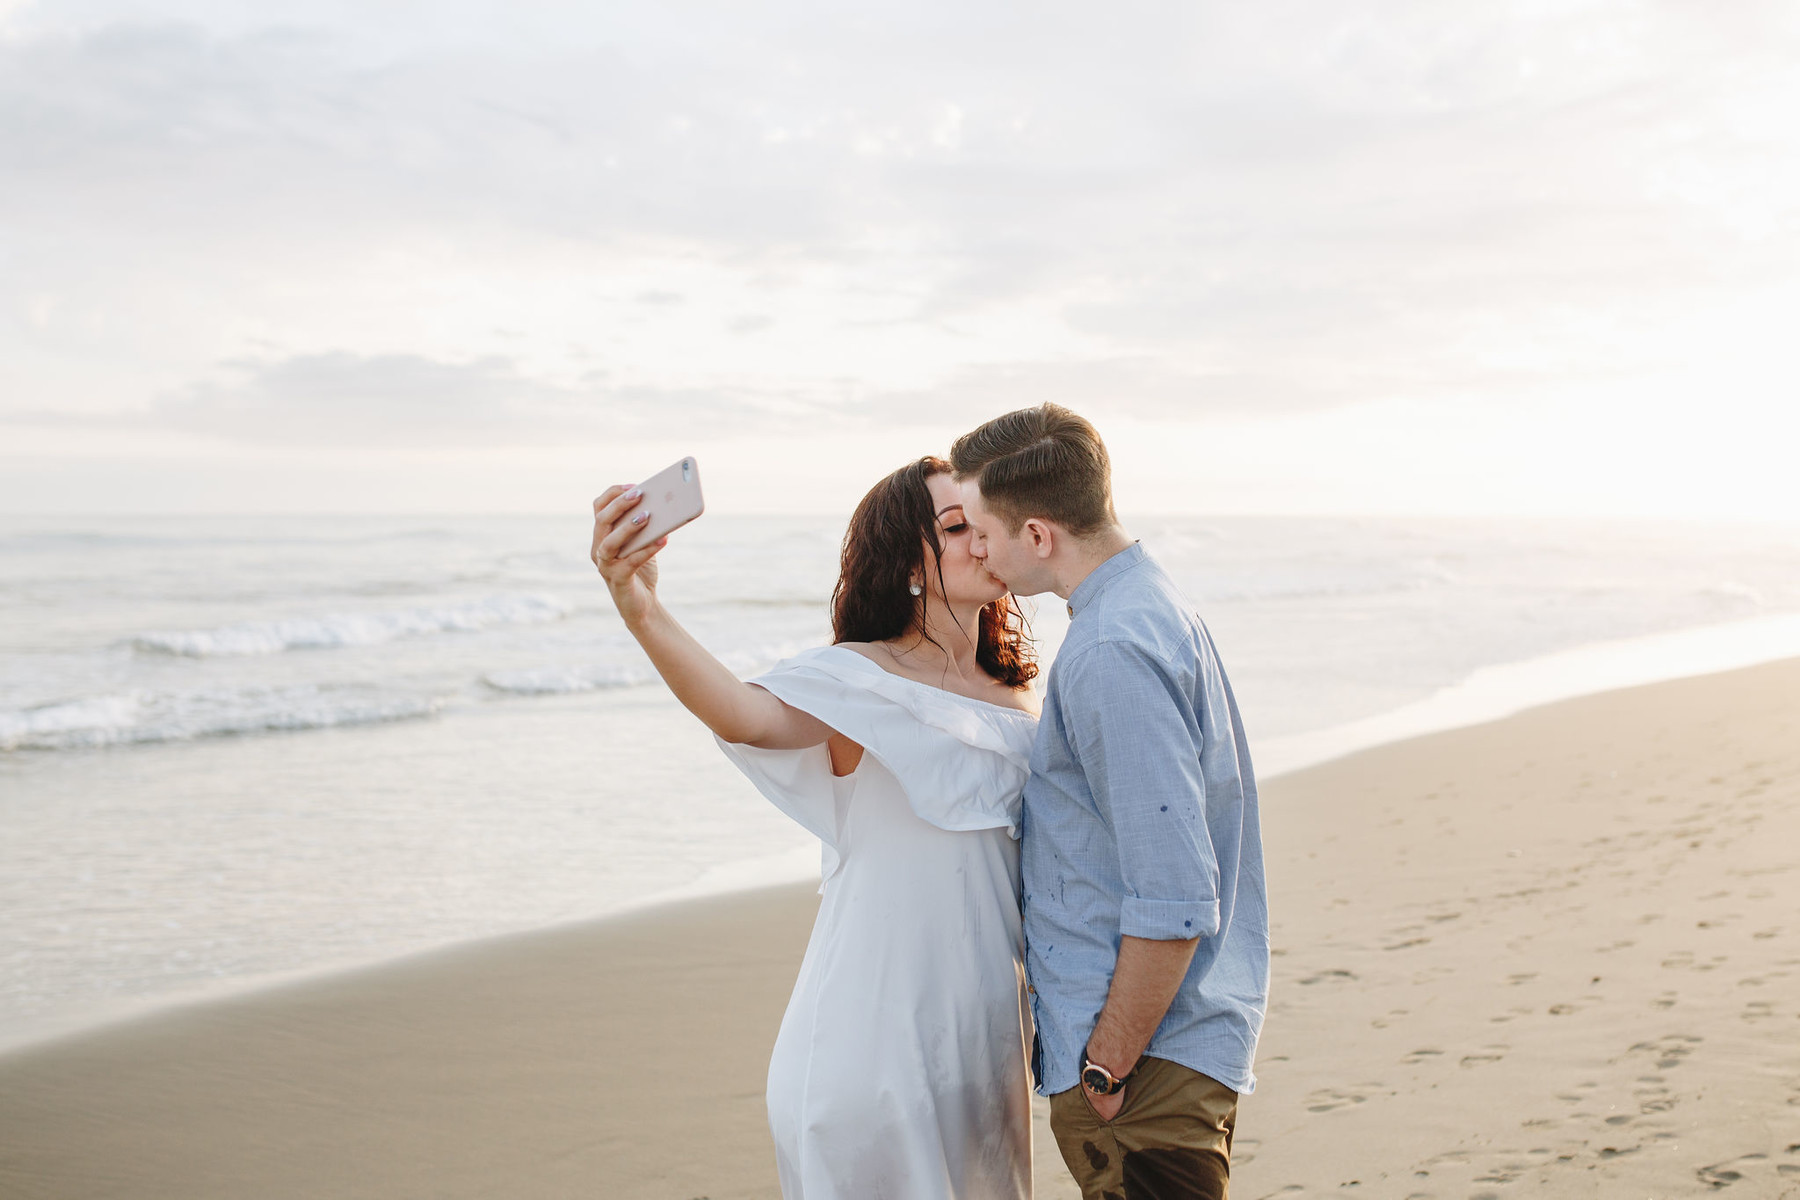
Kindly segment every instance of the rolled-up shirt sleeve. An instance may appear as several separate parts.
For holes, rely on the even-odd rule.
[[[1220,929],[1219,870],[1206,822],[1206,796],[1201,764],[1204,733],[1199,715],[1170,668],[1143,646],[1123,641],[1100,641],[1083,650],[1065,679],[1063,694],[1065,726],[1100,814],[1114,833],[1125,890],[1120,913],[1120,934],[1151,940],[1186,940],[1216,935]]]

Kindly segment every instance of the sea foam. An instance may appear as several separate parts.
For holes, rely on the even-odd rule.
[[[287,651],[373,645],[399,639],[449,632],[469,632],[498,626],[539,624],[563,619],[573,611],[573,606],[552,596],[529,595],[497,595],[461,604],[235,623],[207,630],[143,633],[132,639],[133,647],[142,651],[200,658],[278,654]]]
[[[430,716],[443,706],[444,698],[368,686],[308,686],[226,688],[165,694],[141,692],[113,694],[16,710],[0,710],[0,750],[64,750],[377,723]]]
[[[494,690],[515,695],[562,695],[638,686],[654,682],[658,678],[653,668],[642,659],[624,664],[595,662],[555,665],[485,673],[481,682]],[[760,672],[811,644],[792,640],[764,643],[719,653],[720,661],[735,674],[746,675]]]

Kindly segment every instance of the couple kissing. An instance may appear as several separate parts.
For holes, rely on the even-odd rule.
[[[1002,415],[956,440],[948,458],[922,457],[877,482],[853,513],[831,602],[832,639],[744,683],[694,640],[657,601],[655,560],[668,538],[625,554],[643,496],[615,486],[594,501],[593,558],[625,623],[668,685],[765,797],[822,841],[821,907],[771,1056],[766,1101],[785,1200],[1023,1200],[1032,1194],[1030,1089],[1049,1097],[1055,1141],[1085,1200],[1225,1199],[1238,1097],[1254,1089],[1252,1065],[1269,993],[1269,935],[1256,786],[1235,700],[1207,628],[1164,570],[1122,527],[1113,508],[1109,455],[1091,423],[1048,403]],[[1036,654],[1014,598],[1046,593],[1066,601],[1070,624],[1038,701]]]

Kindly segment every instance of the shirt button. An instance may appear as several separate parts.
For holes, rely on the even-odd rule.
[[[1071,619],[1075,616],[1072,604],[1066,604],[1066,610],[1068,615]]]

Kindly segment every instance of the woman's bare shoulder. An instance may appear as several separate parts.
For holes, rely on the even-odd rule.
[[[1040,715],[1040,704],[1034,691],[1028,687],[1015,689],[996,679],[989,679],[985,685],[974,689],[948,687],[942,677],[932,678],[902,659],[888,642],[846,642],[837,644],[855,651],[888,672],[921,684],[952,692],[999,707],[1015,710],[1034,716]]]
[[[1011,709],[1036,717],[1041,716],[1041,704],[1035,691],[1028,686],[1015,688],[995,680],[988,694],[976,697],[996,706]]]
[[[1042,717],[1042,699],[1034,689],[1027,685],[1018,689],[1007,688],[1014,700],[1009,706],[1035,717]]]

